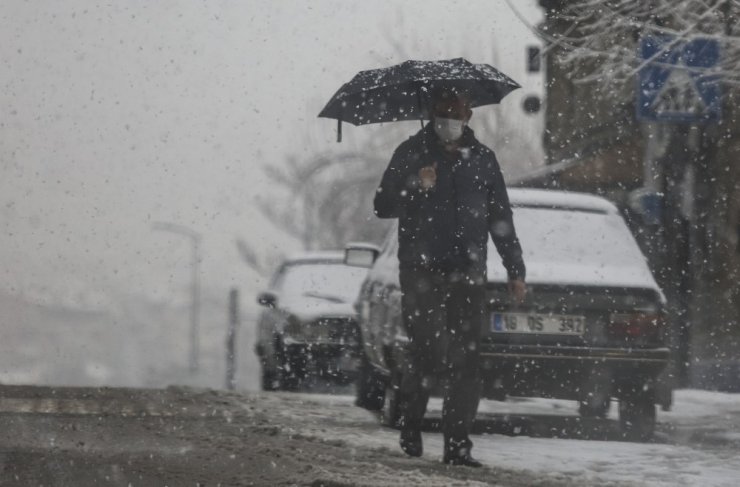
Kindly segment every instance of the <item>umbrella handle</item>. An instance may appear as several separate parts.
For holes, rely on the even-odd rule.
[[[425,128],[423,120],[423,107],[421,89],[421,82],[417,86],[417,99],[419,111],[419,118],[422,132]],[[426,137],[422,137],[423,141],[424,151],[428,152]]]
[[[342,139],[342,121],[340,117],[337,121],[338,122],[337,129],[337,143],[341,143]]]
[[[417,86],[417,99],[419,111],[419,118],[422,130],[424,129],[423,114],[423,107],[421,89],[421,84],[420,82]]]

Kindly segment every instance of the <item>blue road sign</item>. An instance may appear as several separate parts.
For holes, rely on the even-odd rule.
[[[650,36],[642,38],[640,46],[640,58],[651,61],[639,71],[638,82],[637,116],[641,119],[656,121],[694,123],[719,121],[721,114],[721,96],[717,73],[714,69],[721,58],[718,42],[710,39],[696,39],[689,41],[676,41],[672,36]]]

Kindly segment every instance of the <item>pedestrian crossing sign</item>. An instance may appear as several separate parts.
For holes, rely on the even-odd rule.
[[[642,65],[638,78],[637,111],[638,118],[655,121],[694,123],[719,121],[721,113],[721,100],[717,69],[720,56],[719,47],[716,41],[709,39],[678,40],[670,36],[649,36],[642,39],[640,45],[640,56]]]

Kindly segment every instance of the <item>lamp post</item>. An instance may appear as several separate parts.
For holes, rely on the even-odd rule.
[[[189,368],[192,374],[197,371],[199,359],[199,339],[200,289],[199,262],[199,250],[201,235],[188,227],[168,222],[155,222],[151,225],[154,230],[165,231],[189,238],[191,243],[191,270],[192,274],[191,291],[191,297],[190,330],[189,332],[190,338]]]

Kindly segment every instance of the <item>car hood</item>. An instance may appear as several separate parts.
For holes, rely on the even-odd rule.
[[[310,321],[325,317],[353,317],[356,313],[352,303],[348,302],[336,302],[318,298],[302,296],[286,296],[279,299],[279,306],[282,311],[295,316],[302,321]]]

